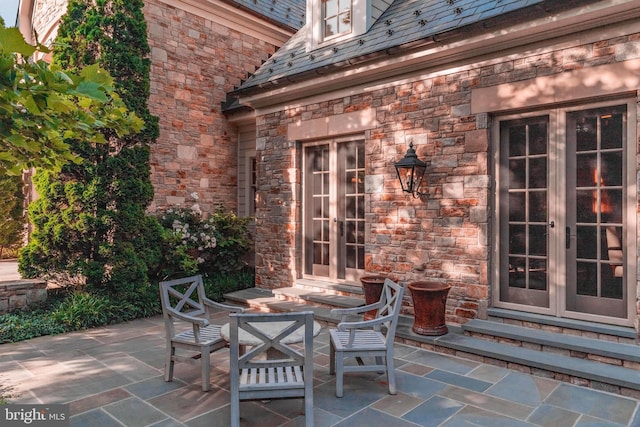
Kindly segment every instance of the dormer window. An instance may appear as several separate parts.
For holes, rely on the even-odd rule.
[[[306,50],[310,51],[340,43],[347,40],[363,36],[375,22],[393,2],[393,0],[307,0],[306,31]]]
[[[322,0],[322,16],[324,25],[323,38],[325,40],[338,36],[346,34],[351,32],[352,28],[351,16],[352,12],[352,0]]]

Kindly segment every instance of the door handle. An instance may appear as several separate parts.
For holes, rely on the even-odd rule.
[[[339,228],[340,237],[344,236],[344,222],[340,220],[338,220],[335,216],[334,218],[334,222],[337,223],[337,224]]]
[[[571,229],[568,225],[565,230],[565,243],[566,249],[570,249],[571,245],[570,243],[571,235]]]

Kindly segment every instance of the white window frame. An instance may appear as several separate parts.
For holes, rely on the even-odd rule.
[[[371,0],[351,0],[351,31],[326,38],[324,36],[324,31],[323,0],[309,0],[307,3],[307,25],[311,25],[311,29],[307,33],[306,47],[308,51],[320,48],[364,34],[370,26],[372,18],[371,9]]]

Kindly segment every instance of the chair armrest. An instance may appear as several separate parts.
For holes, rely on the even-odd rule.
[[[387,315],[389,316],[385,316],[369,320],[362,321],[346,322],[341,322],[337,325],[337,329],[342,332],[348,331],[354,329],[375,329],[376,326],[381,325],[387,322],[391,319],[392,315]]]
[[[350,308],[337,308],[331,310],[331,314],[340,315],[341,317],[341,322],[345,322],[347,316],[361,314],[371,310],[381,308],[381,304],[379,301],[368,305]]]
[[[237,306],[219,303],[210,299],[204,297],[203,301],[204,305],[222,310],[225,310],[231,312],[238,312],[242,313],[242,312],[246,311],[245,308]]]
[[[168,315],[187,322],[198,325],[198,326],[205,327],[209,325],[209,321],[207,319],[188,315],[177,311],[169,307],[165,307]]]

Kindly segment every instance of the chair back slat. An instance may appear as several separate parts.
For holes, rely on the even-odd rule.
[[[262,343],[253,347],[243,355],[238,357],[238,369],[264,368],[278,366],[298,366],[304,364],[305,354],[289,344],[282,342],[300,328],[306,328],[307,317],[306,313],[311,313],[311,324],[313,321],[311,312],[298,313],[252,314],[230,315],[230,336],[231,346],[235,345],[233,341],[239,339],[235,335],[238,329],[242,329],[262,342]],[[274,328],[267,330],[264,325],[274,324]],[[310,338],[305,337],[303,342],[314,339],[312,334]]]
[[[231,427],[240,427],[240,400],[257,399],[304,397],[305,417],[305,425],[309,427],[313,426],[313,345],[314,330],[313,311],[287,313],[231,313],[229,329],[230,343],[230,369]],[[240,356],[240,330],[244,337],[243,345],[251,341],[252,348]],[[303,331],[301,345],[300,340],[300,327]],[[248,333],[252,338],[245,338]]]
[[[162,282],[160,283],[161,293],[161,298],[163,309],[167,308],[171,308],[176,311],[194,316],[203,316],[206,312],[205,307],[202,302],[204,298],[204,286],[202,280],[202,276],[196,276]],[[164,310],[165,315],[168,315],[167,310]]]

